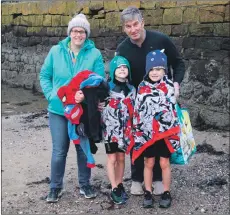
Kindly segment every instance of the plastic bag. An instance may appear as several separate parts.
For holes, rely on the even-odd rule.
[[[176,152],[172,153],[170,160],[171,163],[174,164],[187,164],[192,155],[196,152],[196,147],[194,137],[192,132],[192,128],[189,115],[187,108],[181,108],[177,103],[176,105],[176,111],[178,116],[180,127],[181,130],[179,135],[180,137],[180,147]]]

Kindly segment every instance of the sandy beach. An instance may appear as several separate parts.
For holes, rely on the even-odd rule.
[[[50,166],[51,152],[51,139],[48,126],[48,118],[46,110],[47,103],[42,95],[38,94],[34,94],[30,91],[19,88],[11,88],[2,84],[2,167],[1,171],[2,175],[2,214],[111,214],[199,214],[203,213],[210,214],[229,214],[229,132],[213,130],[199,131],[194,129],[194,134],[197,146],[197,153],[193,156],[188,165],[181,166],[177,165],[172,165],[172,182],[171,191],[173,199],[172,205],[169,209],[163,210],[158,207],[158,202],[160,197],[155,197],[155,206],[151,209],[142,209],[143,196],[130,196],[129,189],[131,184],[130,175],[130,163],[129,156],[126,157],[126,165],[124,181],[125,187],[128,191],[130,198],[125,205],[117,206],[112,204],[108,196],[110,191],[108,179],[106,175],[106,156],[103,143],[96,144],[100,148],[95,156],[96,163],[96,167],[92,169],[92,184],[98,192],[97,198],[90,200],[86,199],[80,195],[77,180],[76,156],[73,144],[71,143],[68,156],[65,177],[65,193],[57,204],[48,204],[43,200],[49,189]]]

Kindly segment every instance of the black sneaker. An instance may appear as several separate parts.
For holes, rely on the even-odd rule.
[[[143,208],[152,208],[153,206],[153,198],[151,192],[146,190],[144,194]]]
[[[61,197],[63,193],[63,189],[61,188],[51,188],[49,193],[47,197],[46,196],[46,201],[49,203],[54,203],[58,202],[58,201]]]
[[[114,188],[111,192],[110,196],[112,200],[115,204],[123,204],[124,203],[124,199],[123,201],[121,190],[118,188]]]
[[[84,197],[88,199],[95,198],[97,195],[95,191],[94,191],[90,185],[86,185],[88,186],[84,186],[80,188],[80,194],[84,195]]]
[[[162,194],[161,199],[159,203],[159,207],[162,208],[169,208],[171,205],[172,200],[171,195],[169,191],[166,191]]]
[[[118,187],[121,191],[121,194],[124,201],[127,201],[129,198],[128,194],[126,192],[122,183],[121,182],[118,186]]]

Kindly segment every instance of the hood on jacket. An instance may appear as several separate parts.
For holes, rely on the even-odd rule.
[[[116,56],[111,60],[110,65],[110,69],[109,69],[111,81],[113,81],[115,76],[115,71],[118,67],[122,65],[126,65],[128,68],[129,77],[128,78],[130,82],[131,80],[131,72],[130,65],[127,59],[121,56]]]
[[[86,50],[90,49],[95,48],[95,45],[93,41],[88,39],[86,39],[81,49],[82,52],[82,50]],[[71,39],[72,38],[68,37],[64,39],[58,43],[60,46],[68,51],[68,43],[69,43]]]

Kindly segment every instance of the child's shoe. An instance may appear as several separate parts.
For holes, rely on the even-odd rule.
[[[144,194],[143,208],[152,208],[153,206],[153,198],[151,192],[146,190]]]
[[[171,205],[172,200],[171,195],[169,191],[166,191],[162,194],[161,199],[159,203],[159,207],[162,208],[169,208]]]
[[[115,188],[111,191],[111,195],[110,196],[112,200],[115,204],[123,204],[124,203],[123,200],[121,190],[119,188]]]
[[[118,186],[118,187],[121,191],[122,199],[123,197],[124,202],[126,202],[129,198],[128,194],[126,192],[122,183],[121,182]]]

